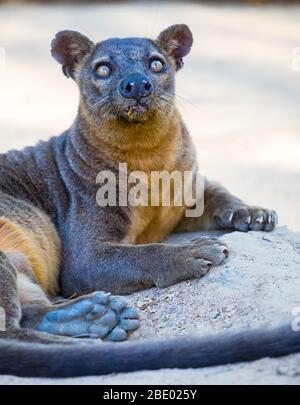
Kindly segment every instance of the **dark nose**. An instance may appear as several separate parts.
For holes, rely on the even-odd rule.
[[[139,101],[143,97],[149,96],[153,91],[153,86],[150,80],[144,75],[138,73],[136,74],[131,74],[121,81],[119,88],[119,91],[122,96],[126,98],[133,98]]]

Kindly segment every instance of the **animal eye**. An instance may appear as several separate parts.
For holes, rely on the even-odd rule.
[[[103,78],[107,78],[111,74],[111,70],[109,66],[105,64],[100,64],[102,65],[99,65],[96,69],[97,74],[101,77]]]
[[[164,65],[160,60],[156,59],[154,60],[152,60],[150,64],[150,68],[155,72],[158,73],[162,71],[164,67]]]

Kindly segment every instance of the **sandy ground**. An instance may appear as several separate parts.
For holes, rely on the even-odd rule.
[[[0,134],[0,151],[22,147],[61,132],[71,124],[77,109],[78,95],[74,83],[64,78],[59,67],[50,57],[49,44],[56,31],[66,28],[79,30],[96,40],[113,36],[155,36],[166,26],[179,22],[189,23],[195,37],[195,44],[183,71],[178,74],[178,104],[191,131],[197,146],[201,170],[209,177],[224,182],[230,189],[248,202],[274,208],[278,211],[281,223],[294,230],[300,230],[299,202],[300,198],[300,131],[299,114],[300,92],[300,72],[292,71],[292,50],[300,45],[300,7],[214,7],[191,4],[166,5],[154,3],[148,4],[82,6],[75,7],[5,6],[0,7]],[[299,238],[282,229],[272,234],[230,234],[223,237],[234,249],[228,262],[202,280],[179,285],[163,291],[151,290],[130,297],[131,301],[142,308],[146,318],[139,337],[157,335],[168,336],[181,333],[205,333],[242,327],[251,327],[265,322],[269,323],[290,312],[292,307],[299,305],[299,273],[300,269]],[[153,373],[145,372],[99,378],[75,379],[74,383],[180,383],[299,383],[299,355],[277,360],[263,360],[249,364],[183,372],[163,370]],[[2,377],[1,382],[29,383],[34,381]]]

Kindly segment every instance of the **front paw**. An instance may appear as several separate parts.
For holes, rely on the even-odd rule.
[[[252,207],[244,206],[246,207],[233,208],[227,207],[218,209],[215,214],[214,217],[217,224],[221,229],[234,229],[239,231],[246,232],[250,230],[257,231],[272,231],[278,222],[278,218],[276,212],[272,210],[269,210],[258,207]]]
[[[222,264],[228,255],[228,249],[224,242],[215,238],[200,237],[182,245],[165,245],[164,257],[168,257],[168,265],[163,269],[159,268],[155,280],[155,285],[160,288],[167,287],[178,282],[191,279],[196,279],[206,275],[212,266],[217,266]]]

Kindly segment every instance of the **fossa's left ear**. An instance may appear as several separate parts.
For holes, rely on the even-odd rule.
[[[76,68],[87,54],[91,52],[94,47],[94,43],[88,38],[77,31],[72,31],[67,30],[58,32],[54,38],[51,43],[51,53],[54,58],[62,65],[63,72],[65,76],[74,78],[74,72]]]
[[[169,56],[175,60],[177,70],[183,66],[183,62],[182,58],[186,56],[189,53],[193,43],[193,38],[192,33],[188,26],[184,24],[180,24],[176,25],[173,25],[161,32],[157,39],[159,45]]]

